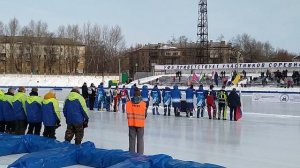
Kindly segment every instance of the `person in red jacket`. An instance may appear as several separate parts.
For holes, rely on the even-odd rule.
[[[144,153],[144,138],[143,140],[144,134],[144,130],[146,115],[146,104],[142,99],[140,95],[140,90],[136,87],[135,86],[134,92],[134,96],[131,100],[126,103],[126,109],[128,122],[129,130],[129,151],[132,152],[136,152],[135,148],[137,144],[137,153],[142,154]],[[137,143],[136,145],[136,141],[137,139]]]
[[[206,92],[206,96],[207,110],[208,111],[209,119],[211,119],[212,118],[211,113],[211,109],[213,109],[213,119],[216,119],[216,107],[215,100],[217,99],[216,94],[217,93],[213,90],[214,86],[212,85],[210,85],[210,89]]]

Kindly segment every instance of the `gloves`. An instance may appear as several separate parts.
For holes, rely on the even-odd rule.
[[[88,120],[85,120],[83,123],[83,128],[87,128],[88,126]]]

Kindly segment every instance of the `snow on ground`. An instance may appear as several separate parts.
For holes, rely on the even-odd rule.
[[[87,82],[88,86],[92,83],[94,83],[96,87],[97,86],[102,82],[102,76],[88,76],[58,75],[39,75],[9,74],[4,74],[0,75],[0,86],[29,86],[50,87],[67,87],[82,86],[83,82]],[[109,79],[110,80],[118,80],[120,76],[105,76],[104,79],[104,83],[107,87]]]

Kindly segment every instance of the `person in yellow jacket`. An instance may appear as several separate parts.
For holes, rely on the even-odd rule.
[[[42,103],[42,121],[44,126],[44,130],[43,135],[45,137],[56,139],[55,133],[57,128],[60,126],[61,117],[61,113],[59,109],[59,103],[54,92],[51,91],[46,94],[45,93],[44,99]]]
[[[144,131],[145,121],[147,114],[145,113],[146,109],[146,104],[142,99],[140,91],[137,87],[135,87],[134,92],[134,96],[131,100],[126,103],[126,109],[128,122],[129,130],[129,151],[132,152],[136,152],[140,154],[144,154]],[[137,147],[137,152],[135,149],[136,145]]]
[[[27,97],[25,93],[25,87],[19,87],[18,91],[14,96],[12,103],[13,107],[16,117],[16,128],[15,133],[19,135],[24,135],[27,128],[28,123],[27,122],[27,117],[25,105],[26,103]]]

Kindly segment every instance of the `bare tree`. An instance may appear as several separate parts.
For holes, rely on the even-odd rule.
[[[9,42],[10,50],[9,48],[10,53],[9,58],[9,62],[12,64],[14,64],[14,66],[10,66],[10,72],[15,72],[15,69],[18,72],[20,72],[21,69],[20,64],[20,59],[18,58],[17,51],[17,44],[16,37],[19,33],[20,25],[19,26],[19,22],[16,18],[12,18],[14,19],[10,20],[6,28],[6,33],[9,37]]]

